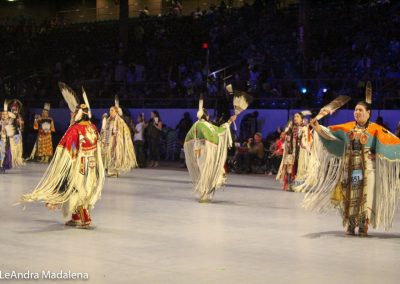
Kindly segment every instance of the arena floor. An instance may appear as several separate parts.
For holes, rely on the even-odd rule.
[[[87,273],[90,278],[83,283],[292,283],[400,283],[400,217],[398,213],[391,232],[371,230],[368,238],[346,237],[339,216],[333,212],[325,216],[301,209],[302,194],[284,192],[272,176],[258,175],[229,175],[226,189],[217,192],[212,204],[199,204],[192,190],[188,172],[178,168],[139,169],[119,178],[107,179],[102,197],[92,214],[93,229],[85,230],[66,227],[61,212],[50,212],[41,203],[28,204],[25,210],[18,206],[13,206],[20,195],[33,189],[47,166],[39,164],[30,164],[0,176],[0,230],[1,278],[6,273],[30,271],[42,275],[42,271],[59,272]],[[31,281],[14,279],[6,282],[13,283],[27,283]],[[50,283],[69,283],[64,280],[54,280]],[[70,279],[74,284],[82,281]]]

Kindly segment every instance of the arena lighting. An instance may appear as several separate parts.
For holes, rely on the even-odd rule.
[[[306,94],[307,92],[307,90],[304,86],[302,89],[301,87],[301,92],[302,94]]]
[[[9,2],[16,2],[18,0],[6,0]]]
[[[204,49],[208,49],[209,47],[208,43],[206,42],[205,41],[202,45],[203,50]]]
[[[324,93],[325,93],[329,90],[327,88],[323,88],[322,91]]]

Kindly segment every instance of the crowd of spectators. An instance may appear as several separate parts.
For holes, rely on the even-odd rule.
[[[58,81],[65,81],[77,90],[83,84],[89,94],[96,97],[94,105],[107,106],[116,93],[126,101],[126,106],[144,106],[165,107],[176,106],[193,107],[200,92],[207,93],[210,98],[224,97],[223,85],[226,78],[238,88],[248,90],[254,95],[256,107],[265,108],[281,108],[319,106],[339,94],[362,97],[366,81],[373,81],[374,98],[380,103],[388,103],[380,107],[400,107],[400,101],[394,98],[399,95],[400,65],[399,5],[387,3],[382,5],[363,5],[350,1],[329,4],[311,5],[306,13],[307,22],[299,23],[299,10],[296,6],[277,9],[276,5],[268,5],[279,1],[255,1],[252,6],[243,1],[243,8],[233,9],[223,2],[204,11],[198,9],[189,16],[182,16],[177,5],[176,12],[165,16],[153,16],[149,13],[129,20],[128,34],[129,44],[127,48],[122,45],[118,21],[109,21],[79,24],[66,24],[56,18],[40,23],[23,18],[0,21],[0,96],[5,97],[16,97],[31,104],[41,104],[45,100],[64,106],[56,86]],[[227,67],[224,71],[207,76],[212,71]]]

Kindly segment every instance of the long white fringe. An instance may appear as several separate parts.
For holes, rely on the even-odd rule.
[[[343,157],[338,157],[328,152],[324,147],[316,132],[314,135],[314,146],[312,150],[308,174],[304,183],[294,189],[297,191],[306,191],[307,193],[303,201],[303,207],[310,210],[316,210],[321,212],[325,212],[336,207],[340,212],[343,208],[341,203],[334,203],[331,199],[332,193],[341,180],[344,164]],[[400,160],[390,160],[378,154],[376,157],[374,190],[367,194],[373,194],[372,198],[374,201],[371,209],[373,214],[371,214],[370,225],[374,228],[383,228],[388,231],[392,226],[393,220],[399,203],[400,195]]]
[[[308,173],[305,177],[305,182],[294,189],[297,191],[307,192],[303,201],[303,207],[309,210],[316,210],[321,212],[325,212],[335,207],[331,200],[331,194],[340,180],[343,163],[342,157],[338,157],[330,153],[326,150],[317,133],[314,133],[314,142],[308,167]]]
[[[74,212],[77,207],[82,205],[86,208],[91,209],[100,197],[104,182],[104,167],[101,159],[100,146],[97,142],[97,148],[94,154],[96,158],[96,168],[88,170],[88,174],[81,174],[80,169],[81,165],[80,161],[85,157],[84,152],[80,149],[77,157],[73,159],[67,149],[58,146],[51,162],[45,173],[36,188],[30,193],[22,196],[20,202],[22,203],[36,201],[41,201],[55,205],[62,205],[71,200],[76,201],[70,206],[70,210],[64,212],[65,215]]]
[[[219,142],[217,146],[215,144],[203,139],[195,139],[185,143],[184,148],[186,162],[192,181],[195,192],[199,193],[201,197],[207,196],[212,197],[215,191],[223,185],[226,180],[224,167],[226,160],[228,148],[232,146],[232,140],[229,128],[229,124],[224,124],[222,127],[226,128],[226,131],[219,135]]]
[[[377,154],[376,159],[375,193],[376,208],[375,209],[375,220],[371,220],[376,227],[382,227],[386,230],[388,230],[392,227],[392,223],[394,218],[399,201],[400,193],[400,160],[390,160]]]
[[[125,172],[137,167],[138,167],[134,147],[132,141],[131,134],[129,128],[120,116],[116,116],[114,122],[113,128],[116,133],[115,137],[109,133],[107,137],[106,133],[107,130],[103,129],[102,131],[103,153],[103,158],[106,169],[110,172]],[[108,131],[113,131],[110,128]],[[105,141],[108,138],[109,141]]]
[[[16,137],[10,137],[10,148],[12,160],[12,167],[14,168],[19,167],[25,165],[25,163],[23,159],[23,145],[22,136],[21,134],[17,134],[19,135],[17,143],[16,142],[14,139]]]

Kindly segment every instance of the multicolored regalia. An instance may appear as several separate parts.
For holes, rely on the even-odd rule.
[[[95,126],[88,121],[81,120],[69,127],[58,145],[53,158],[41,181],[32,193],[24,195],[21,200],[22,202],[43,201],[50,208],[62,207],[63,212],[65,217],[72,213],[72,221],[78,222],[82,225],[89,225],[91,221],[89,212],[100,197],[104,181],[104,168],[101,157],[101,153],[99,141],[99,136]]]
[[[23,157],[23,138],[22,134],[24,129],[24,121],[21,112],[22,104],[19,100],[15,99],[10,102],[11,107],[10,110],[9,115],[11,119],[11,123],[14,127],[15,131],[12,141],[11,145],[12,157],[12,163],[13,167],[18,167],[26,164],[25,163]]]
[[[91,221],[90,212],[101,195],[105,177],[98,132],[94,124],[90,123],[91,113],[90,106],[85,91],[83,90],[83,97],[85,104],[79,104],[78,100],[74,92],[65,84],[60,82],[59,87],[71,111],[71,121],[76,122],[69,127],[59,143],[52,159],[44,175],[38,185],[32,192],[21,197],[21,203],[36,201],[43,201],[49,209],[55,209],[61,207],[65,217],[71,214],[72,218],[65,225],[81,228],[89,228]]]
[[[4,104],[4,109],[1,116],[0,127],[0,172],[4,173],[6,169],[9,169],[23,165],[25,164],[22,158],[23,151],[22,142],[22,135],[20,130],[18,127],[16,117],[11,111],[10,113],[7,109],[8,105],[6,101]]]
[[[203,119],[201,119],[194,124],[189,131],[186,136],[184,144],[184,149],[187,168],[191,177],[195,192],[200,193],[200,202],[205,202],[210,201],[216,190],[225,184],[226,178],[224,166],[226,161],[228,147],[232,146],[232,140],[229,127],[229,123],[224,123],[222,126],[218,127]]]
[[[53,155],[52,133],[56,131],[55,130],[53,119],[49,116],[50,104],[46,103],[41,116],[35,118],[34,125],[34,129],[38,131],[37,139],[36,143],[34,147],[34,156],[38,158],[42,162],[48,162]]]
[[[129,127],[121,117],[122,113],[118,107],[112,107],[110,110],[110,117],[104,117],[101,133],[102,155],[105,168],[107,170],[108,176],[118,177],[119,173],[128,171],[134,168],[138,167],[135,152]]]
[[[359,127],[355,121],[343,124],[329,127],[320,126],[318,133],[314,133],[314,143],[312,151],[309,172],[305,182],[301,187],[308,190],[303,203],[306,208],[324,211],[336,207],[342,215],[344,226],[348,226],[350,233],[354,235],[354,228],[358,226],[360,235],[367,235],[368,224],[375,228],[381,227],[388,231],[391,227],[400,196],[400,139],[384,128],[374,123],[367,123],[366,127]]]
[[[303,124],[298,125],[292,124],[286,131],[283,154],[280,166],[276,178],[278,180],[282,180],[284,184],[284,190],[293,191],[295,187],[303,183],[308,169],[311,146],[311,137],[307,126]]]
[[[13,127],[11,123],[10,124],[10,119],[8,115],[8,111],[3,111],[2,114],[0,124],[0,173],[4,173],[6,169],[10,169],[12,166],[12,159],[10,145],[10,137],[12,137]]]

